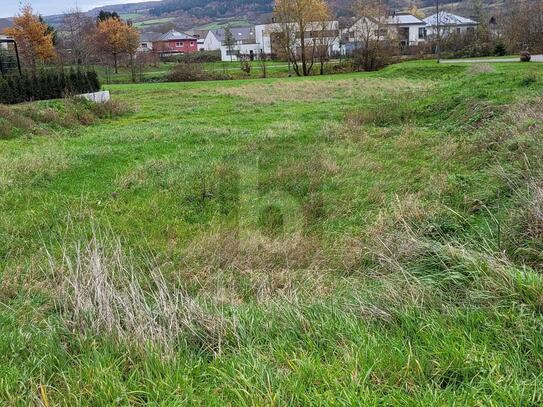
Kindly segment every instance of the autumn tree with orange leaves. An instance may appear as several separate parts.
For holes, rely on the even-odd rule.
[[[129,55],[132,67],[135,53],[139,44],[139,34],[136,29],[120,19],[116,17],[112,17],[98,22],[95,37],[95,42],[99,51],[105,55],[112,56],[114,65],[115,73],[118,73],[118,60],[119,56],[125,54]]]
[[[13,22],[13,26],[4,30],[5,35],[14,37],[17,43],[22,61],[31,66],[32,70],[35,72],[38,63],[42,63],[55,58],[56,54],[53,42],[53,32],[49,29],[48,25],[41,21],[40,17],[34,14],[31,6],[27,5],[22,7],[20,14],[15,17]]]

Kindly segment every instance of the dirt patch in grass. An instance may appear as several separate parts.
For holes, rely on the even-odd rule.
[[[407,91],[421,91],[432,87],[432,82],[421,83],[402,79],[385,80],[374,78],[352,78],[354,79],[328,80],[306,80],[278,81],[270,83],[257,82],[239,86],[218,88],[214,91],[220,94],[247,99],[253,103],[266,104],[273,104],[279,102],[327,100],[333,98],[376,97],[383,95],[389,95]]]

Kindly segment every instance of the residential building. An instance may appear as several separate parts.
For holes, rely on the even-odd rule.
[[[205,49],[204,42],[209,30],[192,29],[185,32],[187,34],[196,38],[197,38],[197,45],[198,51],[204,51]]]
[[[390,30],[391,29],[402,47],[415,46],[426,40],[427,33],[426,28],[426,23],[422,20],[408,13],[394,13],[387,18],[386,23]]]
[[[454,33],[460,34],[474,31],[478,24],[477,22],[471,19],[456,15],[445,11],[442,11],[437,14],[434,14],[424,19],[427,27],[428,36],[433,36],[437,35],[437,28],[439,25],[439,31],[442,36],[445,36]]]
[[[137,52],[151,52],[153,49],[153,41],[154,41],[158,40],[161,35],[162,34],[158,33],[149,32],[147,33],[141,33],[140,36],[140,43],[137,49]]]
[[[280,46],[278,40],[278,36],[282,33],[284,29],[289,29],[292,33],[292,42],[298,53],[301,47],[301,34],[297,23],[291,23],[286,27],[279,23],[272,23],[270,24],[264,24],[255,26],[255,33],[256,41],[263,53],[270,55],[276,55],[280,50]],[[310,47],[315,45],[320,47],[325,46],[329,55],[340,52],[340,33],[338,21],[313,22],[309,22],[306,28],[304,37],[306,46]]]
[[[165,56],[189,53],[198,51],[197,38],[184,33],[178,32],[174,30],[170,30],[152,42],[153,50],[161,56]]]
[[[388,39],[397,41],[402,48],[406,48],[412,46],[416,46],[425,41],[427,36],[426,23],[418,18],[408,13],[396,13],[379,18],[369,17],[362,17],[358,19],[348,28],[342,31],[341,39],[347,53],[351,52],[359,47],[368,40],[383,40]]]

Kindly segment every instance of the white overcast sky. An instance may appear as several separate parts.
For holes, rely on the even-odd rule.
[[[73,9],[77,6],[84,11],[97,7],[107,5],[129,3],[136,3],[149,0],[23,0],[24,3],[28,3],[33,7],[34,11],[40,14],[45,15],[59,14],[69,9]],[[0,0],[0,17],[10,17],[16,14],[20,8],[21,2],[20,0]]]

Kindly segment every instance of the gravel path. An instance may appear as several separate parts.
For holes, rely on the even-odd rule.
[[[491,59],[487,58],[485,59],[455,59],[443,60],[445,59],[440,60],[440,63],[491,63],[512,62],[518,62],[521,60],[518,58],[499,58]],[[532,55],[531,60],[533,62],[543,62],[543,55]]]

